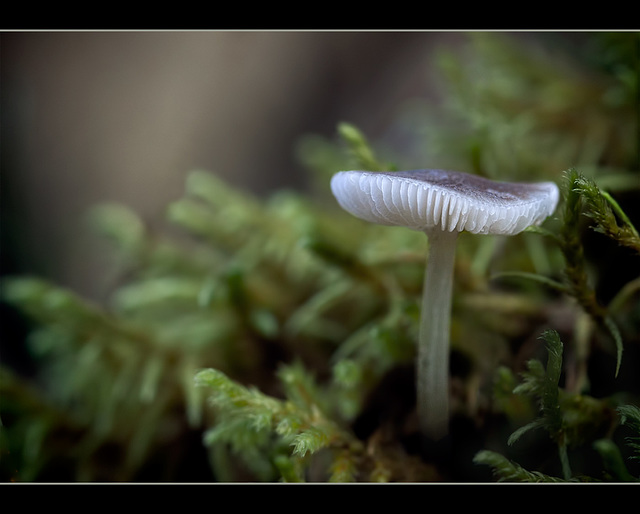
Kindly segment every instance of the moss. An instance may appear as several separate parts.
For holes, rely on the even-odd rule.
[[[588,246],[593,232],[628,251],[638,270],[638,241],[631,206],[638,196],[636,86],[631,70],[638,70],[637,34],[597,35],[601,58],[568,60],[502,35],[477,33],[460,54],[443,54],[440,61],[448,89],[444,106],[392,119],[389,132],[415,131],[394,156],[387,141],[371,141],[353,124],[339,123],[336,139],[305,135],[296,149],[318,188],[308,193],[283,191],[261,200],[201,170],[188,174],[184,195],[167,208],[168,223],[190,237],[175,239],[166,231],[152,231],[125,205],[99,205],[90,214],[95,229],[114,243],[120,282],[106,303],[98,305],[37,277],[11,277],[3,282],[2,299],[33,321],[28,344],[39,365],[34,380],[2,368],[0,453],[4,480],[299,481],[637,480],[637,462],[627,457],[638,441],[619,438],[620,431],[631,431],[640,390],[635,374],[638,343],[638,277]],[[338,169],[432,167],[431,161],[498,179],[556,180],[564,190],[564,204],[542,227],[509,239],[460,237],[452,315],[452,434],[446,448],[424,446],[418,437],[413,371],[426,247],[421,233],[364,224],[341,211],[328,195],[328,178]],[[607,299],[598,294],[601,281],[617,285]],[[546,348],[554,350],[545,367]]]

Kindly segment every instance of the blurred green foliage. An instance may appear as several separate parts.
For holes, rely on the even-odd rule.
[[[184,195],[167,208],[167,220],[189,237],[178,238],[150,229],[132,210],[120,205],[99,205],[89,214],[94,229],[114,243],[116,285],[106,304],[100,306],[34,276],[5,278],[1,298],[31,321],[27,344],[38,365],[38,375],[28,380],[5,366],[0,368],[0,469],[4,481],[488,481],[637,481],[640,387],[635,374],[640,353],[640,244],[634,224],[640,187],[638,140],[638,33],[582,35],[581,51],[555,51],[552,37],[543,45],[520,35],[472,33],[463,49],[439,54],[444,105],[432,106],[419,99],[401,108],[389,131],[391,139],[371,142],[353,124],[340,123],[337,137],[302,136],[296,151],[314,179],[312,192],[279,191],[266,199],[256,198],[201,170],[188,174]],[[363,223],[340,210],[328,193],[329,176],[342,169],[390,170],[421,167],[449,167],[503,180],[554,180],[561,185],[564,202],[544,226],[510,238],[460,236],[452,321],[452,429],[449,458],[443,459],[417,440],[413,366],[426,242],[421,233]],[[547,366],[540,364],[546,348]]]

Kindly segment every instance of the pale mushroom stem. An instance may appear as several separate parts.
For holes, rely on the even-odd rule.
[[[448,434],[449,412],[449,352],[451,305],[454,265],[458,231],[449,232],[436,227],[427,232],[429,243],[429,253],[424,281],[419,337],[417,367],[417,404],[420,427],[422,434],[436,442]]]

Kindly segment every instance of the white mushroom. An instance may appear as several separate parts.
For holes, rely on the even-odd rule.
[[[417,388],[418,412],[422,434],[436,441],[447,435],[449,419],[449,337],[451,300],[455,251],[458,232],[465,231],[477,234],[515,235],[531,225],[539,225],[555,210],[559,197],[558,187],[553,182],[531,183],[516,183],[498,182],[465,173],[439,170],[416,170],[393,172],[346,171],[335,174],[331,181],[331,189],[341,207],[357,217],[377,224],[403,226],[426,233],[429,240],[429,258],[424,281],[417,365]]]

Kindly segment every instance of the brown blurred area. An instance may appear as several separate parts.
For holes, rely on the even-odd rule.
[[[432,54],[437,45],[454,45],[464,36],[458,33],[406,32],[186,32],[2,32],[2,274],[37,274],[92,298],[100,295],[101,255],[84,221],[88,208],[102,201],[125,203],[149,222],[162,219],[167,203],[181,196],[186,173],[196,168],[212,171],[232,183],[262,196],[281,188],[305,189],[305,173],[293,152],[298,137],[310,133],[333,137],[338,121],[352,122],[373,138],[380,136],[399,106],[409,98],[433,95],[430,76]]]

